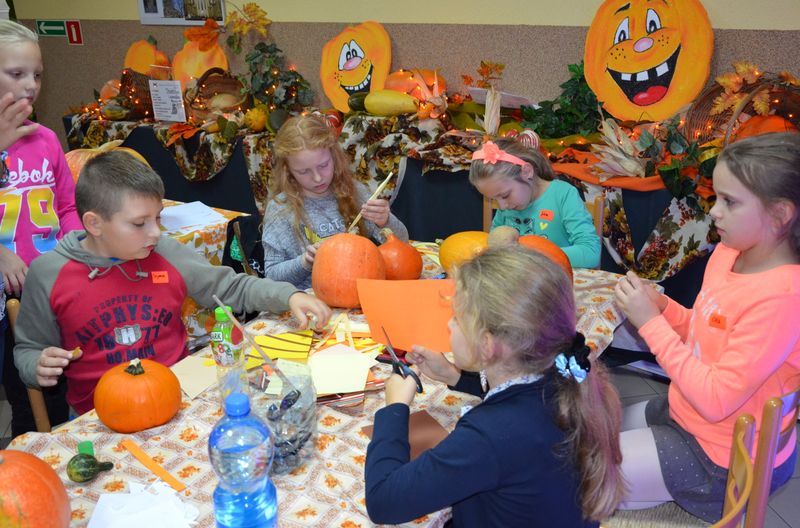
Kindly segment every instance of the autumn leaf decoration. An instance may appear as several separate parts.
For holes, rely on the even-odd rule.
[[[242,48],[241,46],[243,38],[251,31],[255,31],[261,38],[266,38],[268,34],[268,27],[272,22],[268,17],[266,12],[255,3],[251,2],[245,4],[240,8],[231,2],[228,3],[236,9],[233,12],[229,13],[227,27],[230,33],[226,40],[227,44],[235,54],[239,54]]]
[[[755,65],[746,61],[733,62],[734,71],[723,74],[715,78],[716,82],[725,90],[713,100],[710,115],[718,115],[735,109],[747,96],[747,92],[741,90],[751,87],[762,78],[763,72]],[[752,98],[753,110],[760,115],[766,115],[770,112],[769,99],[769,90],[761,90]]]
[[[479,77],[477,80],[470,75],[465,74],[461,76],[464,85],[487,89],[493,86],[493,82],[501,80],[505,65],[505,64],[482,60],[477,71]]]
[[[218,44],[218,37],[222,30],[222,28],[214,19],[207,19],[203,26],[190,28],[184,31],[184,37],[189,41],[198,42],[198,47],[200,51],[207,51]]]
[[[167,148],[180,139],[189,139],[202,130],[201,128],[187,123],[175,123],[169,127],[167,134],[168,138],[166,144]]]

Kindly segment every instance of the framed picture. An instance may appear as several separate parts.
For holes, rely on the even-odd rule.
[[[138,4],[141,23],[147,25],[203,25],[206,19],[210,18],[216,20],[220,25],[224,25],[224,0],[138,0]]]

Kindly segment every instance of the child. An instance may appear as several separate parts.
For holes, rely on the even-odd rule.
[[[512,226],[522,235],[534,234],[548,239],[559,246],[567,255],[573,267],[598,267],[600,260],[600,240],[596,232],[592,218],[579,196],[577,189],[568,183],[554,179],[554,173],[547,159],[537,148],[529,148],[512,139],[498,139],[496,143],[489,141],[473,154],[469,177],[471,182],[485,198],[497,201],[499,208],[492,221],[492,229],[501,226]]]
[[[81,227],[75,209],[73,180],[59,142],[54,131],[26,120],[40,91],[43,64],[36,34],[24,26],[10,20],[0,20],[0,92],[3,104],[12,103],[4,108],[0,173],[0,199],[4,205],[0,215],[0,272],[6,293],[21,296],[30,262],[41,254],[51,250],[65,233]],[[12,410],[12,435],[17,435],[35,428],[26,390],[14,366],[12,353],[13,339],[8,332],[4,338],[3,377],[2,381]],[[44,393],[53,420],[66,418],[67,410],[60,392],[56,390]]]
[[[621,438],[623,472],[629,484],[625,507],[635,509],[673,500],[694,515],[711,522],[721,517],[734,423],[739,415],[749,412],[759,420],[765,401],[800,387],[800,221],[800,134],[781,133],[758,136],[733,143],[722,151],[712,177],[718,200],[710,212],[721,238],[707,265],[703,285],[691,311],[658,293],[631,272],[616,287],[616,301],[639,332],[671,379],[668,396],[625,408]],[[794,438],[777,453],[772,483],[773,491],[793,475],[797,443]]]
[[[346,155],[339,144],[332,129],[320,118],[314,116],[292,117],[284,123],[275,137],[271,197],[265,210],[262,240],[265,254],[265,274],[268,278],[290,282],[303,290],[311,286],[311,272],[316,251],[320,241],[335,234],[345,232],[360,210],[363,219],[358,226],[358,234],[381,241],[380,228],[387,227],[399,238],[407,242],[408,233],[404,225],[391,213],[388,201],[384,199],[368,200],[370,193],[367,187],[353,180]]]
[[[520,246],[493,247],[457,269],[454,315],[449,324],[454,365],[439,353],[414,346],[408,357],[427,376],[462,391],[478,395],[485,391],[474,371],[482,371],[490,389],[481,403],[462,416],[451,435],[410,463],[407,436],[409,409],[417,387],[413,379],[392,375],[386,382],[386,407],[376,413],[373,437],[368,447],[365,470],[367,510],[374,523],[402,523],[452,505],[454,526],[553,527],[593,526],[613,512],[623,491],[617,428],[620,421],[620,402],[601,364],[589,358],[589,350],[575,330],[576,318],[571,283],[562,269],[542,255]]]
[[[331,312],[324,303],[288,284],[234,273],[230,268],[210,264],[190,248],[161,235],[159,221],[164,190],[162,180],[148,166],[124,152],[108,152],[93,158],[83,168],[76,190],[76,203],[86,231],[70,232],[53,251],[35,260],[31,267],[17,327],[16,363],[25,382],[37,386],[52,386],[63,372],[68,380],[67,401],[80,414],[93,408],[93,391],[100,376],[111,367],[138,357],[152,359],[169,366],[187,355],[185,328],[180,317],[183,302],[188,294],[205,306],[215,306],[211,295],[216,294],[237,311],[269,310],[277,313],[289,308],[302,326],[307,325],[309,313],[316,317],[318,329],[327,322]]]

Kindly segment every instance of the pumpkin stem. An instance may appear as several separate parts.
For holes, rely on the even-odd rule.
[[[385,227],[380,230],[380,235],[385,239],[383,240],[388,240],[390,236],[394,235],[393,234],[393,232],[389,227]]]
[[[130,361],[129,366],[124,371],[134,376],[144,374],[144,370],[142,365],[140,359],[137,358]]]

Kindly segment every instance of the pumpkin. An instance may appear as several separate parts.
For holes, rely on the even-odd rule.
[[[750,137],[768,133],[785,132],[798,132],[797,128],[792,122],[777,115],[770,115],[766,116],[756,115],[741,124],[736,132],[734,141]]]
[[[587,83],[607,111],[618,119],[637,121],[646,120],[659,121],[669,118],[695,99],[704,88],[709,75],[713,50],[713,31],[707,14],[700,0],[676,0],[668,2],[653,2],[646,0],[606,0],[599,7],[587,33],[584,55],[584,72]]]
[[[325,94],[335,108],[344,113],[349,112],[348,97],[358,92],[367,92],[383,89],[391,64],[391,41],[383,25],[374,21],[368,21],[359,25],[348,27],[323,46],[320,68],[320,79]]]
[[[572,267],[568,257],[560,247],[551,241],[543,237],[535,235],[524,235],[519,238],[519,244],[525,247],[532,249],[541,253],[563,268],[572,282],[573,276]]]
[[[149,164],[141,154],[135,150],[127,147],[121,147],[123,140],[114,140],[106,143],[94,149],[76,149],[69,151],[64,155],[66,159],[74,180],[76,183],[84,165],[92,158],[103,152],[110,151],[123,151],[133,156],[143,163],[149,166]]]
[[[423,265],[421,254],[410,244],[399,239],[389,230],[385,229],[384,231],[388,231],[385,242],[378,247],[384,262],[386,273],[386,279],[391,280],[415,280],[419,278],[421,274]]]
[[[201,51],[199,47],[201,42],[195,41],[187,41],[181,50],[178,51],[173,58],[172,65],[172,71],[173,79],[180,81],[183,91],[190,80],[199,78],[208,70],[214,68],[228,69],[228,60],[223,50],[218,43],[213,45],[206,51]]]
[[[312,287],[316,296],[332,307],[355,308],[360,306],[356,283],[357,279],[386,279],[386,274],[384,261],[379,250],[372,241],[359,235],[344,233],[340,233],[324,240],[318,249],[314,259],[312,271]]]
[[[465,261],[469,260],[484,250],[488,245],[488,233],[481,231],[465,231],[450,235],[442,242],[439,252],[439,257],[442,267],[446,272],[450,273],[452,267],[460,264]]]
[[[170,368],[151,360],[134,359],[128,365],[120,364],[106,371],[99,380],[94,393],[94,406],[99,419],[105,425],[114,431],[121,433],[133,433],[161,425],[172,419],[178,412],[181,402],[181,391],[178,379]]]
[[[107,101],[118,96],[119,94],[121,84],[120,80],[113,79],[106,82],[101,89],[99,93],[99,99],[102,101]]]
[[[68,495],[60,478],[50,465],[33,455],[25,452],[13,450],[1,450],[0,455],[0,525],[15,527],[34,527],[65,528],[70,525],[71,511]]]
[[[170,63],[169,59],[165,53],[157,49],[155,40],[150,39],[135,41],[127,50],[124,61],[123,69],[129,68],[135,71],[146,75],[154,79],[165,80],[169,78],[169,69]]]
[[[436,71],[428,69],[402,70],[402,69],[389,74],[384,84],[384,89],[388,89],[397,91],[411,95],[422,101],[426,100],[423,94],[423,90],[414,74],[416,72],[420,75],[427,88],[430,92],[434,92],[434,84],[438,84],[439,93],[445,93],[447,86],[446,80]]]

